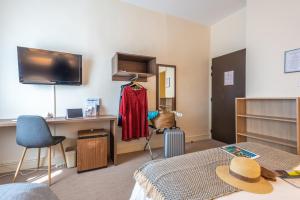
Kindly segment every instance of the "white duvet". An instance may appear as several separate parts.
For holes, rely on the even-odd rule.
[[[299,200],[300,198],[300,189],[293,186],[286,182],[281,179],[277,178],[277,182],[271,182],[273,186],[273,192],[268,194],[260,195],[262,194],[255,194],[243,191],[234,193],[217,199],[220,200],[266,200],[270,199],[275,200]],[[136,183],[133,190],[131,195],[130,200],[152,200],[154,199],[147,198],[144,192],[142,187],[137,183]]]

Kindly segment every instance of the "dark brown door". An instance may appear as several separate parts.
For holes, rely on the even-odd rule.
[[[217,57],[212,59],[212,123],[212,138],[229,144],[235,143],[235,97],[245,97],[245,74],[246,52],[246,48],[223,56]]]

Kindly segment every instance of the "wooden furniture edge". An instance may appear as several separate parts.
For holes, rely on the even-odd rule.
[[[235,98],[237,99],[252,100],[296,100],[299,98],[297,97],[243,97],[241,98]]]
[[[274,116],[258,115],[242,114],[237,114],[237,117],[249,118],[256,119],[270,120],[275,121],[288,122],[292,123],[296,123],[297,121],[297,119],[295,118],[279,117]]]
[[[87,117],[81,118],[67,119],[63,117],[51,118],[46,118],[46,122],[49,124],[66,124],[71,123],[90,122],[106,121],[113,120],[117,120],[117,116],[111,115],[100,115],[102,116],[94,117]],[[12,127],[16,126],[16,119],[0,119],[0,128],[3,127]]]
[[[296,125],[296,130],[297,138],[296,136],[297,142],[297,154],[300,155],[300,97],[298,97],[296,103],[296,116],[297,120]]]
[[[256,139],[259,140],[281,145],[290,147],[295,148],[297,147],[297,141],[290,140],[282,138],[266,135],[261,134],[259,133],[255,133],[247,132],[245,133],[237,133],[237,135],[243,136]]]

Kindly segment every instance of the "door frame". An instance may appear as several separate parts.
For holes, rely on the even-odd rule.
[[[241,97],[245,97],[246,95],[246,54],[247,50],[248,49],[245,48],[235,51],[219,56],[212,58],[211,57],[210,75],[210,88],[209,107],[210,111],[209,130],[211,138],[212,140],[213,136],[213,92],[213,59],[222,58],[220,57],[228,56],[228,55],[240,52],[244,52],[244,58],[243,56],[244,62],[244,88],[243,95],[239,96],[237,96],[234,98]],[[234,84],[236,79],[236,73],[234,76]],[[236,125],[236,120],[234,117],[234,122]],[[236,129],[235,125],[234,128]],[[235,109],[234,112],[235,114]],[[216,98],[215,96],[214,98]]]

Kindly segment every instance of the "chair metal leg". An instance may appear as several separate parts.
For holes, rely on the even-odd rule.
[[[150,155],[152,161],[153,159],[153,155],[150,144],[148,144]]]
[[[149,143],[148,139],[146,139],[146,142],[144,147],[144,151],[146,151],[146,149]]]
[[[52,146],[48,147],[48,184],[50,187],[51,183],[51,147]]]
[[[150,133],[149,137],[147,138],[146,139],[146,143],[144,147],[144,152],[146,149],[148,145],[148,147],[151,159],[153,160],[153,155],[152,150],[150,145],[150,141],[154,133],[155,131],[156,133],[156,130],[152,130]]]
[[[40,158],[41,148],[38,148],[38,157],[37,168],[41,167],[40,166]]]
[[[60,144],[62,153],[63,155],[64,161],[67,168],[67,163],[64,149],[62,142]]]
[[[149,144],[150,147],[150,143],[149,143],[151,139],[154,132],[155,131],[150,131],[150,133],[149,137],[146,138],[146,143],[144,147],[144,152]]]
[[[19,172],[24,159],[27,149],[27,147],[25,147],[21,158],[19,162],[18,166],[13,179],[13,181],[14,183]]]

